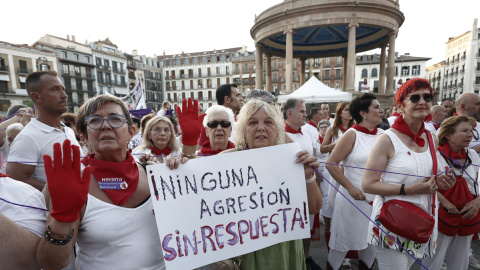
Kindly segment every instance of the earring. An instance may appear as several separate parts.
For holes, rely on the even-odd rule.
[[[367,120],[367,117],[365,115],[364,120]]]

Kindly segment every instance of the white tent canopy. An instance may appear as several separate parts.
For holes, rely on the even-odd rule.
[[[329,87],[324,84],[320,81],[313,75],[307,82],[298,89],[289,95],[282,95],[278,96],[278,103],[284,103],[287,99],[292,98],[299,98],[305,100],[306,103],[335,102],[346,101],[352,101],[352,94],[348,92],[343,92]]]

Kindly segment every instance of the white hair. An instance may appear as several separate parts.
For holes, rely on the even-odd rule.
[[[211,116],[216,113],[225,113],[227,116],[229,122],[234,123],[235,121],[234,114],[232,110],[231,109],[221,105],[214,105],[212,106],[206,110],[206,115],[204,119],[203,120],[203,125],[206,129],[207,125],[207,123],[211,121]]]
[[[24,126],[20,123],[16,123],[9,125],[6,130],[6,134],[8,137],[8,133],[14,130],[18,130],[19,132],[23,130]]]

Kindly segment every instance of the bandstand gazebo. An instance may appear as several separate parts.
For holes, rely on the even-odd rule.
[[[300,81],[301,86],[305,81],[305,59],[333,56],[344,56],[344,90],[354,92],[354,76],[356,60],[356,53],[362,52],[377,48],[381,48],[379,94],[388,94],[392,95],[394,87],[393,82],[394,68],[387,68],[386,85],[385,90],[386,54],[386,47],[389,46],[388,57],[388,67],[393,67],[395,60],[395,40],[399,30],[405,19],[399,8],[399,0],[286,0],[264,11],[255,18],[255,23],[250,32],[256,47],[256,88],[261,90],[263,83],[262,69],[263,59],[262,53],[266,55],[266,87],[268,91],[272,91],[271,63],[271,56],[285,57],[286,61],[285,71],[286,94],[292,93],[293,58],[300,58],[302,63]]]

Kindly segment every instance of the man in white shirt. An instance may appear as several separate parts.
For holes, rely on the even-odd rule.
[[[321,108],[315,107],[310,110],[310,120],[304,125],[302,127],[303,130],[308,130],[309,132],[312,136],[312,140],[315,141],[319,136],[318,128],[317,126],[319,121],[322,120],[323,114]]]
[[[61,123],[60,119],[62,114],[68,110],[67,101],[67,97],[64,86],[58,77],[56,71],[41,71],[32,73],[27,76],[26,83],[27,92],[35,104],[36,118],[31,120],[17,136],[11,145],[6,172],[12,178],[26,183],[31,185],[41,191],[46,183],[46,178],[43,160],[43,155],[47,154],[53,157],[53,146],[56,142],[63,144],[64,139],[69,139],[73,145],[79,146],[73,130]]]
[[[285,120],[286,128],[286,134],[294,141],[299,143],[302,150],[306,150],[310,154],[314,155],[314,142],[312,135],[308,129],[302,129],[306,122],[307,117],[305,104],[303,100],[294,98],[290,98],[284,103],[282,108],[283,114]],[[317,270],[321,269],[319,265],[315,263],[315,262],[310,255],[309,251],[310,247],[310,238],[303,240],[304,248],[305,260],[306,258],[307,269]],[[313,226],[313,216],[315,215],[310,215],[310,230]]]
[[[326,116],[326,118],[325,119],[329,121],[332,126],[334,122],[334,119],[330,117],[330,108],[328,104],[326,103],[325,103],[321,105],[321,109],[322,111]]]
[[[455,100],[456,115],[466,115],[471,117],[475,119],[479,116],[480,104],[480,95],[473,93],[463,93]],[[480,155],[480,123],[476,122],[476,124],[473,128],[473,138],[469,145],[469,148],[473,149]]]
[[[365,77],[363,84],[361,84],[361,91],[359,92],[365,93],[369,93],[370,91],[370,85],[368,83],[366,78]]]

